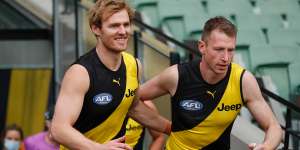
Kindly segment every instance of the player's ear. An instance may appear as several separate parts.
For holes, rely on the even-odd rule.
[[[95,25],[91,25],[91,29],[93,33],[97,36],[101,36],[101,27]]]
[[[199,52],[203,55],[205,54],[206,47],[206,43],[202,40],[199,40],[198,43],[198,48]]]

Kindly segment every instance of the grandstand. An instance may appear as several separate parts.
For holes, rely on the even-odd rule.
[[[289,149],[300,149],[299,135],[300,127],[299,115],[300,99],[300,0],[128,0],[140,15],[136,18],[146,25],[135,22],[135,33],[130,42],[130,52],[141,59],[144,69],[144,80],[148,80],[168,66],[170,62],[170,52],[178,52],[182,63],[200,55],[189,49],[195,49],[202,32],[201,29],[208,18],[218,15],[224,16],[238,26],[238,32],[236,54],[234,61],[242,65],[254,74],[261,82],[263,87],[273,94],[264,94],[281,125],[294,132],[286,132],[285,140],[281,146],[289,144]],[[6,124],[16,122],[24,127],[25,135],[35,133],[43,128],[43,113],[49,105],[53,104],[63,72],[74,59],[89,50],[94,44],[95,40],[89,29],[87,18],[87,9],[93,4],[93,0],[80,0],[74,3],[74,12],[62,15],[63,7],[57,0],[44,0],[43,4],[33,0],[2,0],[0,4],[0,80],[1,86],[0,99],[0,130]],[[263,131],[256,126],[248,112],[244,109],[236,121],[234,130],[232,132],[232,149],[239,149],[244,148],[246,143],[263,141]],[[166,96],[155,101],[160,112],[170,119],[170,102],[163,99],[171,99]],[[290,121],[287,116],[293,116]]]

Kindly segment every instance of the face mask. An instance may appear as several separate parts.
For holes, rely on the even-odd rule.
[[[10,139],[5,139],[4,144],[6,149],[9,150],[18,150],[20,145],[20,142],[19,141],[9,140]]]

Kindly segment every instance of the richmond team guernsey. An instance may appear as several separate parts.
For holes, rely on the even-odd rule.
[[[84,98],[83,106],[79,117],[75,123],[74,128],[80,132],[86,137],[96,142],[100,143],[104,143],[113,139],[123,136],[125,133],[127,119],[126,115],[135,95],[135,92],[138,86],[138,69],[136,59],[132,56],[122,51],[122,61],[120,66],[117,71],[112,71],[105,66],[98,57],[95,48],[83,56],[78,59],[74,64],[79,64],[85,67],[88,72],[90,81],[90,85],[88,90]],[[65,149],[62,145],[60,149]]]
[[[217,83],[212,85],[205,82],[201,75],[199,66],[200,62],[199,60],[184,64],[178,65],[179,79],[177,89],[175,94],[172,98],[172,131],[166,145],[166,150],[197,150],[201,149],[208,150],[214,150],[221,149],[223,150],[230,149],[230,134],[232,126],[243,104],[241,79],[244,72],[244,69],[238,65],[233,63],[230,65],[225,77]]]
[[[144,127],[140,124],[134,120],[130,118],[129,117],[126,127],[126,138],[125,143],[129,145],[129,146],[133,148],[133,150],[143,150],[143,142],[145,134],[145,127]]]

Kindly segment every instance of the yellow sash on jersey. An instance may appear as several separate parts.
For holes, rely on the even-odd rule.
[[[125,143],[129,145],[130,147],[134,148],[135,146],[138,142],[141,137],[142,132],[143,134],[143,129],[144,127],[140,124],[134,120],[130,118],[129,117],[126,127],[126,134]]]
[[[229,125],[234,121],[240,110],[234,111],[236,110],[228,111],[217,111],[218,107],[222,108],[223,104],[231,106],[233,108],[236,106],[243,106],[241,94],[240,82],[242,73],[244,69],[240,66],[236,64],[232,63],[230,77],[225,91],[218,105],[208,117],[193,128],[188,130],[180,131],[176,132],[172,132],[167,142],[166,147],[167,150],[197,150],[201,149],[217,140],[222,134]]]

